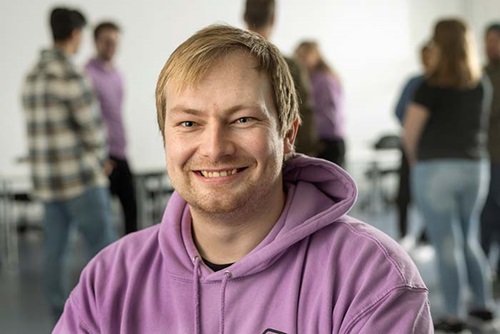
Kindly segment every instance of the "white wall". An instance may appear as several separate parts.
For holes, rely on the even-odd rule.
[[[366,148],[380,134],[388,131],[397,132],[398,127],[392,114],[395,100],[404,80],[418,69],[416,51],[422,41],[430,34],[432,25],[438,17],[451,15],[468,17],[481,38],[484,25],[500,12],[500,2],[493,0],[378,0],[280,0],[278,4],[277,27],[272,39],[286,53],[291,53],[301,38],[316,38],[320,42],[329,61],[341,74],[345,86],[347,102],[349,157],[359,159]],[[157,76],[168,56],[180,42],[205,25],[217,22],[223,22],[243,27],[242,12],[244,0],[149,0],[129,2],[114,0],[88,0],[84,1],[65,1],[66,5],[79,7],[84,12],[91,23],[108,18],[118,21],[124,30],[118,63],[123,70],[127,80],[126,119],[130,142],[129,151],[132,164],[137,169],[164,166],[161,137],[156,127],[154,93]],[[50,7],[61,4],[48,0],[20,0],[16,1],[0,0],[0,68],[1,72],[0,91],[0,173],[10,173],[17,169],[13,159],[26,154],[26,143],[19,95],[22,78],[30,64],[34,62],[40,49],[50,44],[47,18]],[[93,54],[90,29],[87,30],[87,39],[75,61],[80,65]]]

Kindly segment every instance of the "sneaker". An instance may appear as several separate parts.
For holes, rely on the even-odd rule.
[[[434,323],[434,326],[435,334],[472,334],[472,333],[467,327],[466,323],[460,320],[459,320],[442,319]]]
[[[467,320],[468,325],[472,328],[481,331],[491,331],[495,329],[494,321],[495,317],[493,312],[487,309],[477,309],[469,311],[469,316]]]

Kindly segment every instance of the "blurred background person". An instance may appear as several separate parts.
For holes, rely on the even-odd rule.
[[[401,146],[401,162],[399,172],[399,177],[398,192],[396,198],[396,202],[398,213],[398,219],[401,239],[400,244],[408,251],[412,250],[417,244],[422,235],[422,241],[426,240],[423,223],[419,220],[414,220],[414,229],[408,234],[408,210],[411,202],[410,177],[410,169],[408,159],[405,153],[403,146]],[[401,126],[403,125],[404,116],[409,103],[413,100],[416,91],[425,79],[425,75],[429,72],[430,52],[430,43],[426,42],[420,49],[420,61],[422,68],[422,73],[416,75],[410,78],[405,85],[398,100],[395,110],[395,114]]]
[[[109,195],[105,173],[106,151],[105,138],[101,120],[90,84],[85,79],[84,75],[72,62],[71,57],[78,51],[82,38],[82,30],[86,24],[84,16],[77,10],[65,8],[54,8],[49,16],[54,46],[41,52],[39,60],[29,72],[25,80],[22,95],[29,146],[29,155],[34,191],[34,195],[42,201],[44,209],[44,260],[43,264],[44,284],[53,320],[57,320],[62,312],[69,290],[68,282],[69,276],[65,271],[63,264],[68,245],[69,233],[73,224],[83,234],[88,246],[89,259],[113,240]]]
[[[431,48],[431,55],[429,75],[416,91],[415,96],[404,117],[404,144],[411,168],[412,192],[426,225],[426,230],[435,249],[439,280],[444,299],[444,314],[435,321],[436,333],[461,333],[470,324],[483,330],[492,324],[494,306],[486,258],[479,244],[479,215],[486,196],[488,177],[486,146],[486,122],[491,96],[488,82],[481,79],[481,70],[472,35],[466,23],[459,19],[444,19],[435,25]],[[470,308],[465,298],[469,287],[472,298]]]
[[[496,272],[495,281],[498,282],[499,264],[498,258],[500,235],[500,22],[491,24],[487,27],[485,35],[485,43],[487,59],[487,64],[485,67],[485,71],[492,85],[493,91],[493,98],[491,106],[488,136],[488,149],[490,157],[490,170],[491,174],[488,194],[486,202],[481,215],[481,236],[483,248],[488,255],[492,245],[496,245],[496,255],[491,258],[492,269]]]
[[[346,149],[344,140],[345,132],[344,97],[341,83],[337,74],[332,67],[328,65],[320,51],[320,47],[316,41],[311,41],[307,40],[300,43],[295,51],[295,55],[303,67],[307,69],[311,85],[312,98],[316,121],[316,130],[321,144],[321,150],[317,156],[335,163],[340,166],[344,166]]]
[[[107,21],[98,24],[94,30],[94,38],[96,53],[95,57],[90,60],[85,67],[86,71],[92,82],[100,107],[103,119],[107,129],[109,156],[109,161],[112,168],[109,175],[111,194],[117,196],[121,204],[124,220],[125,234],[137,231],[137,207],[132,173],[128,163],[126,151],[127,139],[124,122],[123,104],[124,98],[124,81],[123,76],[119,69],[115,66],[114,61],[120,39],[120,27],[114,22]]]
[[[295,142],[295,151],[312,156],[317,156],[321,150],[321,147],[316,129],[316,121],[310,94],[310,83],[306,72],[296,61],[291,58],[284,56],[290,70],[299,98],[299,110],[301,122]],[[275,0],[246,0],[244,15],[244,19],[248,30],[255,32],[259,34],[266,39],[269,39],[274,29],[276,6]]]

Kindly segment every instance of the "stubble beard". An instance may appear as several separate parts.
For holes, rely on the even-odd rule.
[[[239,220],[247,218],[266,207],[272,199],[270,195],[274,190],[280,176],[278,169],[272,177],[268,177],[266,183],[261,180],[250,180],[233,188],[229,185],[224,185],[219,187],[215,186],[209,191],[200,192],[195,190],[196,187],[189,183],[178,191],[181,196],[197,214],[212,218],[216,220]],[[267,168],[278,168],[278,166],[270,167]]]

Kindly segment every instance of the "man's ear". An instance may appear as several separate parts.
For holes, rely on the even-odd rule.
[[[77,28],[73,29],[70,35],[70,38],[74,39],[79,38],[81,38],[82,32],[82,30],[80,29],[75,29]]]
[[[269,21],[270,26],[274,26],[275,22],[275,15],[273,14]]]
[[[284,155],[294,152],[294,144],[299,127],[299,119],[295,119],[293,123],[292,122],[292,127],[288,130],[284,138]]]

